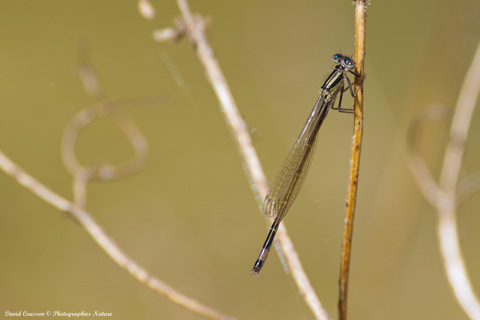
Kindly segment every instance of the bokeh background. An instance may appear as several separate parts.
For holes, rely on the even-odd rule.
[[[87,210],[131,257],[177,290],[223,312],[242,319],[310,319],[314,318],[274,252],[258,278],[249,275],[267,231],[213,92],[187,40],[175,45],[154,43],[152,31],[170,26],[179,13],[175,1],[153,1],[157,15],[151,22],[139,16],[136,1],[2,1],[0,13],[0,149],[31,174],[63,197],[72,198],[72,179],[61,162],[60,145],[65,126],[78,111],[94,104],[75,72],[78,41],[87,41],[102,86],[111,99],[140,101],[123,110],[132,117],[150,142],[149,163],[136,175],[114,182],[89,185]],[[476,0],[406,1],[372,1],[368,8],[365,98],[365,130],[352,258],[349,309],[350,319],[467,319],[454,298],[444,274],[437,242],[435,212],[421,195],[407,167],[406,139],[408,128],[417,113],[435,103],[450,109],[446,120],[429,124],[422,139],[422,152],[436,175],[441,165],[451,113],[467,69],[480,39],[480,3]],[[331,55],[336,52],[354,54],[354,8],[351,1],[219,1],[191,1],[192,10],[212,18],[208,36],[241,111],[252,132],[255,146],[268,177],[272,179],[301,129],[324,80],[332,68]],[[0,172],[0,310],[42,312],[48,310],[71,312],[100,310],[113,313],[112,319],[202,319],[143,286],[112,262],[82,228]],[[285,221],[310,280],[326,309],[335,317],[338,292],[339,261],[352,132],[352,116],[332,111],[320,131],[316,154],[306,184]],[[133,154],[120,131],[107,118],[95,122],[81,136],[75,149],[83,163],[123,163]],[[460,206],[458,219],[461,242],[473,286],[480,291],[480,196],[478,192]],[[464,163],[464,176],[480,170],[480,112],[475,112]]]

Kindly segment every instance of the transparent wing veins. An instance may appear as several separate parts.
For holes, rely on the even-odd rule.
[[[265,198],[263,209],[265,215],[282,219],[286,214],[290,208],[301,189],[307,173],[310,167],[313,156],[315,150],[317,133],[330,107],[334,101],[330,96],[321,95],[317,101],[308,119],[304,128],[294,144],[276,176]]]

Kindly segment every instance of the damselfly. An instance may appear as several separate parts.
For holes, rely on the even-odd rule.
[[[330,108],[343,112],[354,113],[353,109],[340,108],[343,94],[346,90],[350,90],[351,95],[355,96],[351,82],[347,75],[347,71],[357,76],[361,76],[353,71],[356,65],[354,60],[341,54],[335,54],[332,59],[336,64],[332,72],[321,87],[320,94],[308,118],[304,127],[272,183],[264,201],[263,210],[264,214],[274,219],[265,242],[252,270],[252,275],[257,275],[262,268],[267,258],[279,226],[282,220],[285,216],[296,198],[301,188],[312,160],[315,147],[317,134]],[[334,108],[336,97],[340,94],[338,106]]]

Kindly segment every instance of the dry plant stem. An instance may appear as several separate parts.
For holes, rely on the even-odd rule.
[[[74,203],[83,208],[86,206],[87,186],[90,181],[94,180],[105,181],[109,181],[122,178],[133,174],[142,168],[146,162],[148,157],[148,144],[146,139],[133,121],[116,106],[114,102],[107,100],[79,112],[72,120],[66,128],[62,142],[62,155],[64,164],[74,178],[73,187]],[[114,166],[105,164],[89,167],[81,165],[77,159],[75,152],[75,146],[80,132],[93,122],[94,120],[104,116],[110,116],[124,134],[134,150],[134,157],[129,161],[123,164]]]
[[[115,102],[106,99],[107,95],[103,91],[90,58],[88,42],[80,42],[78,46],[78,59],[77,70],[85,89],[89,95],[99,102],[91,107],[84,109],[77,114],[67,126],[64,135],[62,143],[62,155],[65,166],[74,177],[73,187],[74,203],[82,208],[86,208],[87,192],[87,187],[89,182],[93,180],[108,181],[121,178],[132,174],[141,169],[146,162],[148,157],[148,144],[146,139],[136,125],[134,121],[129,118]],[[134,150],[134,157],[129,161],[121,165],[112,166],[104,164],[88,167],[81,165],[76,156],[75,152],[75,148],[80,132],[97,119],[106,116],[110,117],[122,131]]]
[[[70,212],[76,219],[80,223],[103,250],[120,266],[131,274],[135,278],[146,285],[153,290],[165,296],[174,302],[194,312],[211,319],[234,319],[208,307],[191,298],[181,294],[163,282],[153,276],[124,253],[85,210],[61,197],[35,179],[14,163],[0,151],[0,168],[15,179],[20,184],[35,194],[40,198],[63,212]]]
[[[438,233],[443,261],[449,281],[457,299],[464,310],[471,319],[480,320],[480,303],[474,292],[468,277],[459,242],[456,223],[456,195],[459,176],[464,151],[464,147],[471,121],[474,108],[480,92],[480,44],[464,81],[457,103],[450,131],[450,138],[446,150],[439,183],[439,197],[436,205],[439,220],[438,225]]]
[[[356,93],[355,102],[354,133],[352,141],[352,150],[350,175],[348,187],[347,204],[341,258],[341,265],[339,287],[339,300],[338,304],[339,312],[339,319],[343,320],[347,320],[347,296],[348,290],[349,270],[354,219],[358,182],[361,150],[363,131],[363,81],[356,76],[355,87]],[[355,60],[357,63],[355,71],[363,76],[365,52],[365,34],[366,12],[366,1],[355,1],[355,27],[356,41]]]
[[[475,104],[480,92],[480,44],[465,79],[460,92],[450,130],[450,136],[446,150],[440,178],[440,184],[436,184],[424,160],[415,146],[419,136],[418,132],[421,124],[430,118],[437,117],[433,112],[428,112],[420,123],[415,124],[410,143],[411,147],[410,168],[426,199],[436,208],[438,217],[438,234],[441,254],[448,279],[457,300],[470,319],[480,320],[480,303],[474,292],[469,279],[466,267],[461,251],[457,229],[456,218],[456,211],[459,201],[459,178],[465,143],[470,125]],[[477,187],[474,180],[472,185],[466,187],[473,188]],[[465,194],[460,194],[460,197],[465,197]],[[470,193],[475,191],[471,188]]]
[[[252,143],[247,127],[240,114],[218,63],[204,33],[205,23],[200,17],[192,15],[186,0],[178,0],[178,5],[182,14],[186,30],[186,33],[189,39],[206,71],[208,79],[212,85],[219,101],[227,123],[234,137],[243,160],[243,165],[258,204],[262,206],[264,198],[267,192],[267,181],[255,150]],[[277,233],[277,237],[286,258],[293,277],[301,294],[317,319],[329,319],[327,312],[324,310],[311,285],[304,271],[296,253],[292,242],[288,235],[285,226],[281,225]]]
[[[90,108],[84,109],[77,114],[69,124],[66,129],[62,143],[62,154],[65,165],[71,174],[75,176],[79,176],[83,180],[96,180],[107,181],[122,178],[130,175],[138,171],[145,163],[148,157],[148,144],[146,139],[132,120],[122,112],[120,108],[112,101],[106,100],[94,105]],[[134,150],[135,154],[132,160],[124,164],[116,166],[104,165],[89,167],[81,165],[77,159],[75,152],[75,144],[81,131],[91,124],[94,120],[108,115],[118,126],[122,131]]]

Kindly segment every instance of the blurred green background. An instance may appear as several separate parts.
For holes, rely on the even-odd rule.
[[[154,43],[152,31],[170,25],[179,12],[174,1],[153,1],[157,14],[151,22],[139,16],[136,1],[2,1],[0,13],[0,148],[13,160],[60,195],[72,199],[72,178],[61,164],[60,144],[65,126],[78,111],[94,103],[75,74],[78,41],[88,41],[102,87],[112,99],[141,99],[160,95],[160,102],[136,105],[125,109],[149,140],[151,153],[148,163],[137,175],[111,183],[94,183],[89,186],[87,209],[124,251],[151,272],[181,292],[223,312],[242,319],[313,319],[290,277],[285,274],[276,253],[272,253],[259,278],[248,275],[268,231],[251,192],[236,149],[200,63],[186,40],[176,45]],[[435,212],[423,199],[407,167],[406,138],[411,119],[427,106],[438,103],[452,110],[467,69],[480,39],[480,4],[479,0],[405,1],[372,1],[368,10],[365,97],[365,130],[352,258],[348,313],[351,319],[467,319],[454,298],[444,274],[437,243]],[[316,99],[319,88],[332,68],[331,55],[336,52],[354,54],[354,8],[351,1],[207,1],[191,1],[192,10],[212,18],[208,36],[238,105],[253,134],[254,143],[268,177],[272,179],[297,136]],[[112,312],[112,319],[202,319],[143,286],[115,264],[79,226],[1,172],[0,179],[0,311],[93,311]],[[315,159],[303,189],[285,222],[310,280],[326,309],[336,318],[340,250],[349,164],[353,117],[332,111],[320,131]],[[127,160],[133,153],[120,132],[107,118],[86,129],[76,146],[79,157],[86,165],[104,159],[117,164]],[[473,286],[480,291],[480,196],[478,192],[460,206],[458,220],[463,250]],[[422,150],[434,173],[439,174],[450,118],[428,125],[422,140]],[[464,162],[464,176],[479,171],[480,112],[475,112]],[[171,71],[172,67],[183,82],[179,87]]]

